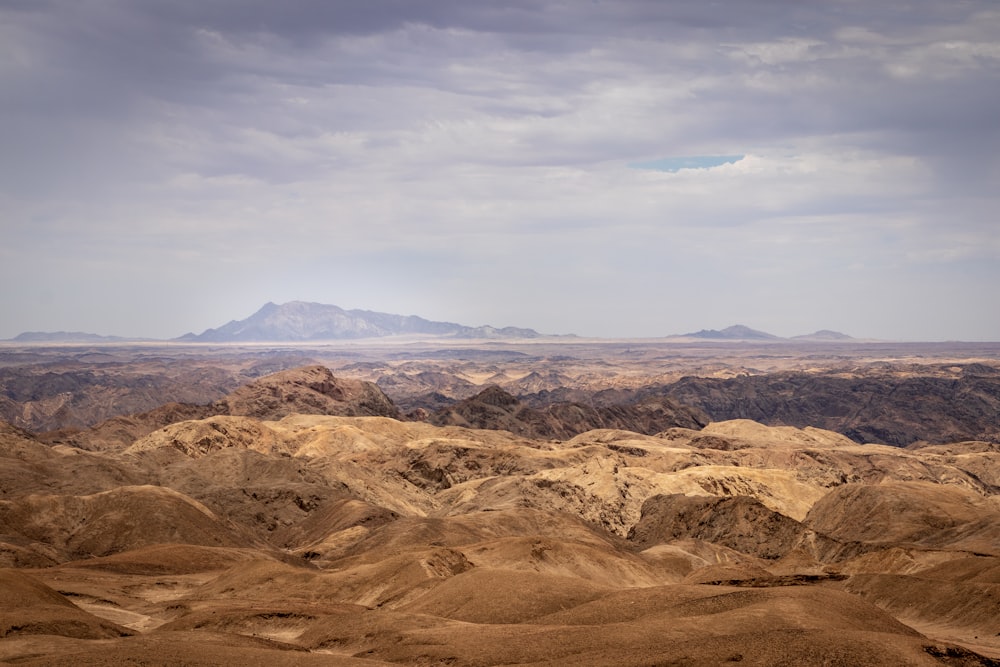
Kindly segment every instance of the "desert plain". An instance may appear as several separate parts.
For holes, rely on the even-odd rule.
[[[784,342],[780,343],[548,340],[442,342],[414,339],[299,345],[0,345],[0,665],[1000,665],[1000,343]]]

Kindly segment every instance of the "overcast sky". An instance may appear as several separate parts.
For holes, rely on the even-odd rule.
[[[709,0],[0,0],[0,339],[28,330],[76,330],[129,336],[172,337],[247,317],[267,301],[305,300],[477,325],[532,327],[542,332],[614,337],[661,336],[740,323],[783,336],[834,328],[858,337],[916,340],[1000,340],[1000,6],[995,1]]]

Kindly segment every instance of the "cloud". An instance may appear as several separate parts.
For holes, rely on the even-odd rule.
[[[962,261],[984,266],[1000,258],[994,231],[1000,147],[1000,70],[995,42],[1000,16],[988,3],[720,2],[472,2],[444,1],[151,2],[6,2],[0,13],[0,144],[0,209],[4,222],[4,280],[34,272],[40,289],[54,295],[43,309],[28,295],[4,294],[6,337],[28,328],[100,328],[105,332],[167,336],[220,323],[184,321],[184,310],[220,297],[252,310],[259,301],[302,298],[465,321],[607,335],[648,335],[732,324],[704,319],[755,299],[761,329],[773,318],[787,326],[847,328],[857,335],[905,336],[928,325],[918,287],[930,266],[970,298],[983,298],[983,269],[962,273]],[[134,304],[153,292],[167,312],[87,320],[82,305],[103,292]],[[894,305],[875,327],[849,299],[868,299],[864,285],[877,281]],[[633,170],[673,156],[721,156],[727,162],[708,169]],[[647,313],[663,287],[693,284],[675,307]],[[984,336],[984,323],[955,314],[953,338]],[[827,321],[803,286],[814,286],[842,324]]]
[[[737,162],[743,159],[745,155],[727,155],[725,156],[700,156],[670,157],[644,162],[634,163],[627,165],[633,168],[647,169],[670,172],[676,172],[683,169],[707,169]]]

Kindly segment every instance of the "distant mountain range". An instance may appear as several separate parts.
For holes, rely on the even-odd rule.
[[[785,338],[751,328],[744,325],[734,325],[721,330],[704,329],[697,332],[684,334],[678,337],[687,338],[695,338],[707,340],[740,341],[785,341],[789,340],[806,342],[811,341],[848,341],[856,339],[846,334],[829,330],[820,330],[811,334],[795,336],[791,338]]]
[[[107,336],[90,333],[80,332],[72,332],[61,331],[57,332],[24,332],[10,340],[17,342],[37,343],[54,342],[64,343],[69,342],[89,343],[116,342],[128,340],[124,338],[116,336]]]
[[[233,321],[216,328],[210,328],[199,334],[189,333],[171,341],[208,343],[297,342],[361,339],[403,335],[418,335],[460,339],[528,339],[542,337],[537,331],[528,328],[483,326],[473,327],[449,322],[433,321],[412,315],[407,316],[364,310],[346,310],[337,306],[312,302],[294,301],[282,304],[268,303],[246,319]],[[821,330],[811,334],[785,338],[737,324],[721,330],[707,329],[667,338],[699,339],[709,341],[772,341],[831,342],[856,340],[849,335],[830,330]],[[23,343],[108,343],[136,341],[132,339],[79,332],[25,332],[10,340]]]
[[[310,302],[295,301],[279,305],[268,303],[245,320],[233,321],[218,328],[209,329],[200,334],[189,333],[175,340],[186,342],[287,342],[373,338],[407,334],[415,334],[469,339],[486,338],[535,338],[541,335],[532,329],[511,327],[497,328],[490,326],[471,327],[448,322],[431,321],[417,316],[405,316],[362,310],[345,310],[337,306]]]

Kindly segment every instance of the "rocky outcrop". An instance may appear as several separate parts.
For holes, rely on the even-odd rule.
[[[755,498],[744,496],[688,496],[681,494],[651,496],[643,505],[641,519],[630,531],[628,537],[640,550],[659,544],[686,539],[696,539],[720,545],[748,555],[768,560],[780,558],[797,549],[806,549],[815,557],[838,551],[836,542],[816,533],[798,521],[768,508]]]
[[[399,411],[389,398],[374,383],[336,377],[327,367],[317,365],[299,368],[272,374],[239,388],[214,405],[215,414],[253,417],[263,420],[275,420],[291,414],[312,414],[346,416],[379,416],[399,418]]]
[[[653,398],[638,404],[597,407],[580,403],[561,402],[535,408],[521,402],[518,398],[495,386],[490,386],[474,396],[436,412],[427,419],[434,425],[456,425],[477,428],[503,430],[526,437],[564,439],[595,429],[620,429],[650,435],[674,427],[698,429],[709,423],[707,417],[699,411],[685,407],[667,398]]]

